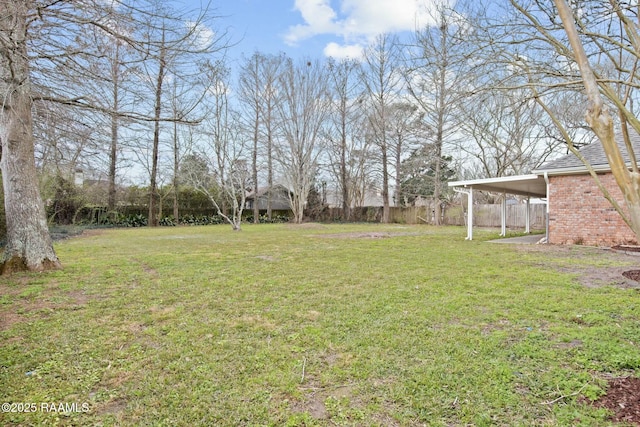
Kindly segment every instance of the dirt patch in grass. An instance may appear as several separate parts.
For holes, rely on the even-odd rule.
[[[327,228],[325,225],[317,223],[304,223],[298,224],[290,222],[286,224],[286,228],[297,229],[323,229]]]
[[[9,329],[13,325],[20,322],[24,321],[23,316],[13,312],[3,312],[0,316],[0,331]]]
[[[300,413],[306,413],[315,419],[319,420],[323,420],[331,418],[331,414],[326,404],[329,399],[333,399],[338,400],[343,398],[350,399],[354,393],[353,386],[347,385],[328,387],[319,387],[311,385],[312,386],[303,387],[303,391],[307,393],[304,401],[299,401],[293,404],[292,411]]]
[[[89,237],[98,236],[104,234],[105,230],[101,229],[84,229],[79,236],[75,236],[78,237]]]
[[[128,403],[123,399],[116,399],[108,402],[94,409],[96,412],[102,414],[113,414],[115,415],[125,410]]]
[[[627,278],[623,274],[630,267],[593,267],[586,266],[582,267],[563,267],[558,269],[561,271],[571,273],[577,273],[580,282],[587,287],[616,286],[622,288],[635,288],[640,289],[640,283],[634,280]]]
[[[633,423],[631,424],[640,425],[640,378],[626,377],[628,378],[615,378],[609,381],[606,394],[601,397],[591,404],[597,407],[609,409],[613,414],[610,419],[616,422]]]
[[[20,287],[14,287],[0,286],[0,298],[7,296],[12,303],[0,306],[0,331],[9,329],[14,324],[25,321],[31,316],[37,316],[46,317],[55,311],[64,310],[76,310],[81,308],[86,305],[90,298],[83,291],[75,290],[58,294],[56,293],[57,287],[50,286],[38,293],[38,297],[24,297],[20,296],[24,289]]]
[[[615,286],[623,288],[629,288],[640,289],[640,282],[624,273],[630,270],[630,266],[637,265],[638,257],[604,248],[586,247],[579,247],[567,245],[516,245],[515,249],[522,252],[543,252],[554,261],[543,264],[540,268],[550,268],[565,273],[575,274],[580,282],[584,286],[592,288],[606,286]]]
[[[321,420],[329,418],[329,414],[325,406],[324,401],[321,395],[315,394],[311,394],[305,401],[301,402],[295,402],[292,406],[292,411],[298,413],[307,413],[313,418],[317,420]]]
[[[157,278],[159,275],[156,269],[153,268],[153,267],[146,263],[136,258],[133,258],[130,260],[138,264],[139,264],[144,273],[153,278]]]
[[[347,239],[379,239],[395,237],[404,236],[415,236],[421,234],[414,232],[351,232],[347,233],[340,233],[317,235],[312,237],[326,238]]]

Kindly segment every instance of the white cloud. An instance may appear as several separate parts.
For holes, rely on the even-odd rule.
[[[331,8],[329,0],[295,0],[295,4],[294,9],[300,12],[306,24],[297,25],[289,28],[289,31],[285,37],[285,41],[290,44],[294,44],[301,40],[320,34],[331,33],[337,30],[336,21],[336,12]]]
[[[359,44],[345,45],[340,45],[334,42],[330,42],[324,49],[325,56],[330,57],[337,59],[353,59],[358,60],[362,58],[364,50],[363,46]]]
[[[449,3],[449,0],[340,0],[340,16],[331,6],[329,0],[296,0],[294,9],[299,11],[305,23],[290,27],[286,37],[287,42],[294,43],[316,35],[331,34],[341,36],[346,39],[363,37],[372,38],[381,33],[405,31],[412,31],[418,27],[428,25],[434,22],[432,13],[438,4]]]
[[[414,30],[419,25],[424,25],[433,21],[429,13],[434,1],[428,0],[342,0],[341,11],[345,17],[342,23],[344,36],[361,35],[372,37],[382,33]]]
[[[289,44],[294,45],[303,40],[320,35],[332,35],[343,39],[343,45],[334,42],[329,44],[325,47],[325,54],[334,57],[354,57],[356,51],[373,40],[378,34],[411,31],[434,23],[433,12],[438,4],[449,4],[452,0],[339,0],[339,5],[335,10],[331,5],[330,0],[295,0],[294,9],[300,12],[305,23],[290,27],[285,37],[285,41]],[[362,57],[360,52],[356,57]]]
[[[196,47],[200,49],[204,49],[212,45],[215,40],[216,34],[212,29],[206,26],[201,23],[197,23],[192,21],[188,21],[184,24],[186,24],[191,37]]]

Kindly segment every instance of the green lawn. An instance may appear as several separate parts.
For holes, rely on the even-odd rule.
[[[607,425],[607,412],[584,403],[599,396],[610,376],[636,375],[640,366],[640,293],[614,286],[587,287],[579,282],[575,270],[630,265],[634,257],[611,257],[606,251],[582,247],[559,250],[526,250],[483,242],[497,233],[476,232],[477,240],[466,242],[463,228],[434,228],[425,226],[311,225],[246,225],[241,233],[224,226],[107,230],[60,242],[55,246],[65,270],[43,274],[26,274],[0,279],[0,402],[10,402],[13,410],[26,410],[17,403],[36,404],[35,412],[0,412],[0,425],[76,425],[357,426]],[[68,411],[46,411],[42,403],[69,404]]]

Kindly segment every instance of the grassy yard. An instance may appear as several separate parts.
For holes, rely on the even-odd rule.
[[[637,258],[584,247],[528,250],[483,242],[497,233],[479,232],[477,240],[465,242],[463,228],[433,228],[425,226],[311,225],[245,225],[242,232],[232,232],[229,226],[94,231],[55,245],[65,270],[46,274],[26,274],[0,279],[0,402],[14,403],[8,412],[0,413],[0,425],[115,425],[318,426],[607,425],[607,412],[587,404],[603,393],[607,378],[637,374],[640,367],[640,295],[637,290],[604,284],[588,287],[579,281],[581,272],[631,265]],[[46,406],[42,404],[67,404],[66,408]]]

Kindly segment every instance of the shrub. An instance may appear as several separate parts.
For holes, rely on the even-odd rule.
[[[139,227],[146,226],[148,223],[147,219],[144,215],[140,214],[135,215],[121,216],[119,215],[117,216],[113,225],[121,227]]]
[[[290,218],[285,215],[273,215],[270,220],[267,215],[265,214],[259,216],[259,224],[278,223],[284,223],[289,222]],[[252,214],[243,219],[248,223],[254,223],[254,218]]]
[[[204,215],[197,216],[193,215],[187,215],[180,217],[179,223],[182,225],[211,225],[220,224],[224,223],[224,219],[218,215],[210,215],[212,216]]]
[[[162,226],[176,226],[176,224],[175,220],[173,216],[167,216],[169,217],[164,217],[159,220],[159,225]]]
[[[74,182],[59,175],[54,178],[54,192],[52,202],[47,208],[47,214],[51,222],[61,225],[73,224],[79,211],[85,204],[84,196],[81,188],[77,187]]]

